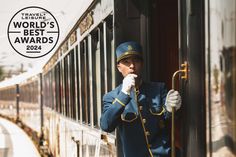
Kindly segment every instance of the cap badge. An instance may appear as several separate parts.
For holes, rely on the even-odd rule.
[[[128,49],[129,51],[133,50],[133,47],[130,45],[128,45]]]

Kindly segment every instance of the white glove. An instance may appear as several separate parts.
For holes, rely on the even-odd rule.
[[[129,95],[130,95],[131,88],[134,86],[135,86],[135,78],[138,76],[134,74],[128,74],[123,80],[122,88],[121,91],[126,94]]]
[[[169,112],[172,112],[172,107],[176,107],[175,108],[177,111],[181,106],[181,97],[178,91],[176,91],[172,89],[168,92],[166,99],[166,103],[165,101],[166,110]]]

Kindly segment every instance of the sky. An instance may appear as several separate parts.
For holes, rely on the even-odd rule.
[[[25,69],[26,67],[28,69],[36,67],[40,67],[45,64],[50,57],[54,51],[43,57],[39,58],[28,58],[24,57],[17,53],[15,51],[11,46],[8,40],[7,33],[7,28],[10,21],[14,14],[18,11],[26,7],[32,6],[36,6],[41,7],[49,11],[56,19],[59,25],[60,31],[59,41],[54,49],[55,51],[59,45],[68,33],[69,31],[78,19],[82,11],[86,9],[87,7],[93,0],[8,0],[4,1],[2,0],[0,11],[0,66],[4,66],[4,69],[8,70],[19,69],[23,63]]]

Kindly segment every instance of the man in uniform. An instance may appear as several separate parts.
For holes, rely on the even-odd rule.
[[[142,49],[138,43],[131,41],[120,44],[116,49],[117,63],[117,68],[124,78],[122,84],[110,92],[104,95],[103,100],[103,112],[101,118],[101,129],[107,132],[113,132],[117,126],[121,140],[124,157],[170,157],[171,152],[170,143],[170,130],[166,125],[170,118],[173,105],[178,110],[181,105],[181,99],[180,95],[177,91],[171,90],[167,93],[164,83],[156,82],[144,82],[141,77],[141,71],[143,66]]]

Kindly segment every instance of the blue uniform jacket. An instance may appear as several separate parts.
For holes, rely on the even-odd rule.
[[[172,113],[167,112],[164,107],[165,100],[167,92],[164,83],[151,82],[153,83],[142,83],[139,89],[139,92],[132,91],[130,96],[125,94],[121,91],[122,84],[115,89],[103,96],[103,112],[101,118],[101,129],[107,132],[113,132],[117,126],[120,135],[123,151],[125,157],[170,157],[170,129],[167,128],[166,123],[170,117]],[[135,92],[137,96],[137,101],[136,99]]]

